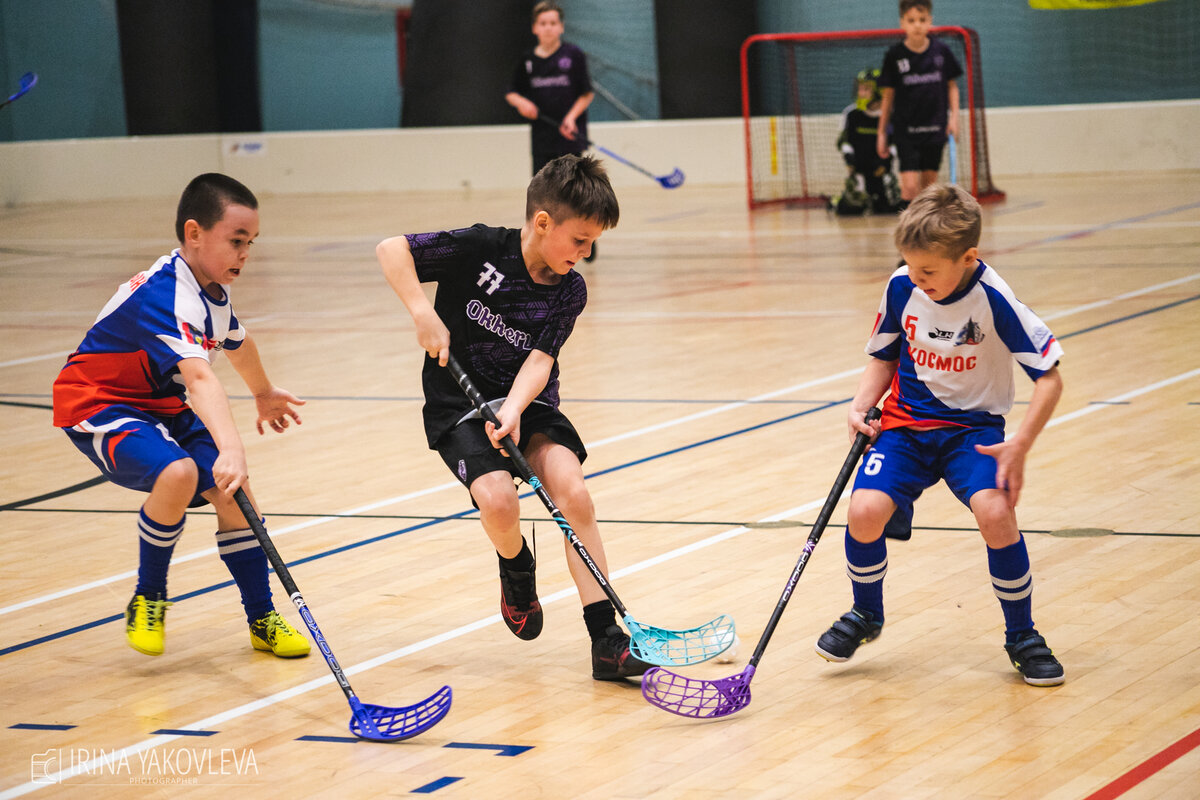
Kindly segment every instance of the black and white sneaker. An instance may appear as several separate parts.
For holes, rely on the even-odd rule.
[[[629,647],[630,638],[618,625],[612,625],[606,631],[605,636],[592,643],[592,661],[593,679],[601,681],[615,681],[640,676],[653,666],[638,659],[631,654]]]
[[[855,605],[829,628],[818,640],[815,646],[816,653],[831,662],[844,662],[850,659],[859,645],[872,641],[880,635],[882,623],[876,622],[870,612]]]
[[[537,598],[534,569],[524,572],[506,570],[502,564],[499,571],[501,586],[501,612],[503,620],[512,633],[522,640],[531,640],[537,638],[543,628],[543,615],[541,605]]]
[[[1013,666],[1020,672],[1027,684],[1037,686],[1060,686],[1065,680],[1065,670],[1047,645],[1044,638],[1034,630],[1024,636],[1014,643],[1005,644],[1005,649]]]

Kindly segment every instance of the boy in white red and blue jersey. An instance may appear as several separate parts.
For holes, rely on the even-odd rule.
[[[1063,389],[1057,366],[1063,351],[1046,325],[1016,297],[1000,276],[977,256],[982,222],[980,207],[971,195],[959,187],[934,185],[921,192],[900,218],[894,241],[907,262],[890,277],[867,348],[871,356],[847,418],[851,435],[879,433],[858,471],[849,509],[845,547],[855,606],[818,639],[816,651],[831,662],[848,660],[859,645],[878,637],[884,621],[883,584],[888,562],[884,529],[897,511],[907,511],[924,490],[942,478],[960,501],[973,512],[986,545],[990,575],[1006,622],[1006,652],[1027,683],[1039,686],[1059,685],[1065,680],[1063,668],[1034,626],[1031,607],[1032,579],[1027,547],[1016,522],[1015,509],[1023,483],[1025,455],[1050,417]],[[1004,423],[1014,399],[1013,359],[1035,383],[1029,407],[1015,435],[1005,440]],[[886,394],[881,421],[872,427],[863,417]]]
[[[225,392],[210,363],[223,350],[256,398],[260,435],[265,421],[278,433],[300,418],[290,405],[304,403],[268,380],[255,344],[233,312],[228,286],[240,275],[259,229],[258,201],[246,186],[224,175],[209,172],[193,179],[181,194],[175,226],[180,247],[122,285],[112,297],[58,375],[53,388],[54,422],[112,483],[150,494],[139,512],[139,570],[134,596],[126,608],[126,636],[131,647],[150,656],[164,652],[168,570],[173,549],[183,531],[187,507],[212,503],[216,511],[218,551],[240,589],[253,647],[285,658],[307,655],[310,644],[274,610],[268,580],[267,559],[231,495],[248,481],[246,459]]]
[[[521,533],[519,498],[513,478],[521,475],[499,443],[510,434],[602,572],[608,574],[604,550],[581,465],[588,454],[575,428],[559,408],[559,373],[557,357],[586,303],[585,279],[573,268],[588,254],[601,232],[618,224],[619,206],[603,168],[594,158],[565,155],[548,163],[531,181],[527,193],[525,224],[519,230],[483,226],[388,238],[376,248],[384,275],[415,321],[418,344],[427,352],[422,378],[426,402],[423,413],[427,441],[468,490],[499,559],[502,616],[509,629],[521,639],[532,640],[542,632],[543,614],[536,594],[535,559]],[[593,678],[614,681],[640,675],[649,667],[629,653],[629,638],[616,623],[614,607],[573,548],[567,547],[568,565],[582,601],[584,621],[592,642]],[[444,365],[451,351],[502,422],[498,428],[483,420]],[[420,283],[437,282],[437,292],[431,305]]]

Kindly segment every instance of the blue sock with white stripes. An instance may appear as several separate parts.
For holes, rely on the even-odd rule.
[[[216,535],[219,553],[239,589],[248,622],[253,622],[273,610],[267,559],[253,532],[249,528],[231,531],[218,531]]]
[[[184,528],[186,515],[174,524],[160,524],[147,516],[143,507],[139,512],[138,524],[139,536],[139,556],[138,579],[135,594],[150,597],[160,595],[165,599],[168,569],[174,548]]]
[[[999,600],[1005,618],[1006,628],[1006,638],[1009,643],[1015,642],[1020,636],[1033,630],[1032,609],[1032,578],[1028,553],[1025,541],[1022,536],[1015,544],[999,549],[987,548],[989,570],[995,594]]]
[[[870,612],[876,622],[882,624],[884,620],[883,597],[883,580],[886,575],[888,563],[886,539],[882,536],[872,543],[862,543],[854,539],[847,528],[845,539],[845,549],[847,561],[847,574],[851,578],[854,602],[855,605]]]

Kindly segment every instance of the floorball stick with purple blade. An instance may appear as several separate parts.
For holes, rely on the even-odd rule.
[[[806,543],[746,668],[735,675],[716,680],[689,678],[659,667],[653,668],[645,673],[642,683],[642,692],[647,701],[660,708],[682,716],[700,718],[718,718],[730,715],[748,706],[751,700],[750,684],[761,658],[805,567],[811,556],[848,482],[871,438],[860,432],[856,437],[807,539]],[[868,424],[882,416],[877,408],[871,408],[864,417]]]
[[[500,442],[525,480],[538,496],[570,544],[599,585],[628,629],[630,637],[630,651],[638,660],[657,665],[688,666],[715,657],[729,648],[736,638],[734,621],[727,615],[721,615],[699,627],[686,630],[664,629],[638,622],[632,617],[567,520],[558,508],[511,436],[505,436]],[[447,368],[484,420],[499,428],[501,424],[493,410],[453,355],[448,355]]]

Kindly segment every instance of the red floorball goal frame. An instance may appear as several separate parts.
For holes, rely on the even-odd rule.
[[[854,100],[854,78],[861,69],[881,66],[885,50],[905,36],[901,30],[867,30],[812,33],[762,34],[749,37],[741,46],[740,61],[749,207],[755,208],[773,204],[824,205],[827,198],[840,191],[846,178],[846,167],[837,146],[842,110]],[[965,72],[960,81],[960,112],[956,167],[956,181],[982,202],[1001,200],[1005,195],[993,183],[989,164],[979,37],[974,29],[942,25],[931,30],[955,55]],[[945,150],[939,181],[950,181],[949,148]]]

